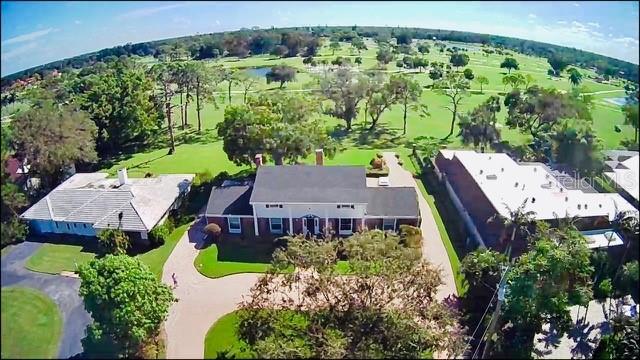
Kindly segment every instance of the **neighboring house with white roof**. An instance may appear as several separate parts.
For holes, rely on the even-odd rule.
[[[485,246],[499,248],[501,243],[501,237],[505,236],[504,229],[500,221],[490,221],[496,214],[509,218],[509,210],[514,210],[526,202],[524,210],[534,212],[533,219],[546,221],[553,225],[560,218],[579,218],[577,226],[582,230],[599,230],[610,237],[616,235],[610,240],[611,245],[621,244],[618,234],[608,231],[611,222],[619,211],[637,211],[632,205],[618,194],[610,193],[599,193],[568,175],[554,171],[540,163],[518,163],[504,153],[478,153],[474,151],[454,150],[440,150],[435,160],[436,169],[447,181],[451,189],[470,217]],[[599,231],[591,231],[586,238],[598,242],[601,237]]]
[[[126,169],[120,169],[117,179],[107,178],[107,173],[78,173],[70,177],[22,214],[21,218],[28,220],[32,231],[38,234],[50,233],[95,236],[103,229],[117,228],[146,240],[149,231],[165,220],[170,210],[177,208],[185,194],[189,191],[194,174],[181,174],[161,175],[149,178],[128,178]]]
[[[639,204],[640,180],[639,170],[640,160],[639,152],[635,151],[617,150],[604,151],[607,157],[605,161],[607,168],[604,173],[615,185],[620,194],[637,208]]]

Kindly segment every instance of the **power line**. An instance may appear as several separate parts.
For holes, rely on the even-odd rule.
[[[474,331],[470,339],[465,347],[465,352],[473,340],[474,337],[489,309],[494,299],[496,294],[497,294],[503,279],[506,274],[506,271],[503,273],[501,278],[488,304]],[[483,285],[488,286],[484,283],[483,281]],[[475,353],[477,350],[473,352],[475,356]]]
[[[472,359],[474,359],[476,355],[482,344],[483,340],[491,326],[491,324],[489,324],[486,328],[482,336],[479,341],[477,346],[472,356]],[[509,269],[509,265],[504,270],[502,274],[501,278],[495,291],[493,297],[497,293],[499,292],[503,285],[503,281]],[[484,320],[484,314],[483,317],[480,321]],[[497,300],[500,301],[501,299]],[[490,303],[492,302],[491,300]]]

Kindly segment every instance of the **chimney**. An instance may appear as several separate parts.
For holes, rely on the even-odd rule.
[[[323,165],[324,161],[324,154],[323,149],[317,149],[315,150],[316,156],[316,165],[321,166]]]
[[[254,158],[254,162],[257,168],[263,165],[262,154],[256,154]]]
[[[118,174],[119,186],[125,185],[125,184],[129,183],[127,171],[126,167],[118,170]]]

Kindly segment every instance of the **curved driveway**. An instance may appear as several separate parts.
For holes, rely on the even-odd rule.
[[[13,246],[16,246],[13,250],[1,258],[1,281],[2,287],[15,286],[34,288],[47,294],[57,305],[61,313],[63,321],[63,332],[59,347],[58,358],[68,358],[82,352],[81,340],[85,335],[85,329],[91,322],[91,318],[84,308],[83,302],[78,293],[80,279],[56,275],[52,275],[33,272],[24,268],[24,262],[43,244],[34,242],[24,242]]]
[[[178,298],[178,302],[172,305],[165,327],[167,338],[167,358],[204,358],[204,339],[209,328],[222,316],[237,309],[242,298],[249,295],[250,288],[262,274],[237,274],[214,279],[203,276],[195,269],[194,260],[203,245],[202,229],[205,224],[202,216],[197,220],[178,242],[164,266],[162,281],[169,285],[173,286],[172,273],[176,275],[178,285],[173,294]],[[423,236],[423,257],[441,268],[444,284],[437,292],[437,298],[441,300],[452,294],[457,295],[453,274],[449,259],[430,209],[411,173],[400,166],[393,153],[386,151],[383,155],[390,169],[390,185],[415,187],[422,219],[421,228]]]
[[[196,269],[193,262],[203,244],[201,231],[204,224],[204,218],[199,218],[178,242],[164,266],[162,279],[167,285],[173,286],[172,273],[176,274],[178,285],[173,294],[178,298],[178,302],[172,305],[165,327],[167,338],[167,358],[195,359],[204,357],[204,340],[207,332],[214,322],[224,315],[235,310],[244,295],[248,295],[251,287],[261,274],[242,274],[230,275],[217,279],[208,278],[200,274]]]

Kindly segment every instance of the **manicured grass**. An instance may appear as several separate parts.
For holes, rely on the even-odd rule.
[[[26,268],[33,271],[54,274],[58,274],[63,271],[68,271],[73,272],[77,270],[77,266],[86,263],[95,258],[96,253],[89,250],[80,245],[63,244],[55,243],[44,243],[25,263]]]
[[[204,358],[217,358],[219,353],[225,353],[230,356],[232,355],[236,358],[252,358],[251,354],[242,350],[243,341],[239,339],[236,332],[238,325],[238,320],[237,312],[232,312],[223,316],[216,321],[209,330],[206,335],[204,343]]]
[[[189,228],[191,223],[177,227],[172,233],[171,233],[163,245],[136,256],[146,264],[157,277],[159,279],[161,278],[164,264],[180,239]]]
[[[205,249],[200,251],[198,255],[194,261],[194,265],[199,272],[205,276],[212,278],[217,278],[233,274],[242,273],[265,273],[270,267],[271,254],[274,250],[270,243],[261,243],[260,240],[245,241],[230,237],[219,240],[219,244],[212,244]]]
[[[17,287],[10,287],[1,289],[1,355],[2,359],[11,358],[56,358],[62,331],[62,318],[56,304],[43,293],[34,289]]]
[[[464,279],[460,271],[460,259],[454,247],[450,237],[449,232],[445,226],[440,213],[435,203],[434,196],[427,191],[423,183],[423,179],[420,177],[416,177],[416,182],[423,196],[427,202],[433,215],[439,232],[446,250],[452,269],[455,283],[458,294],[458,296],[462,296],[466,291],[466,287],[464,284]],[[410,158],[405,164],[411,164],[412,169],[408,169],[415,175],[418,175],[417,168],[418,166]]]
[[[25,265],[26,268],[33,271],[52,274],[58,274],[62,271],[76,272],[78,265],[85,264],[96,257],[98,253],[97,244],[84,245],[53,243],[44,243],[27,261]],[[145,252],[137,255],[141,261],[148,265],[151,271],[159,278],[161,278],[163,266],[175,246],[186,230],[190,227],[190,223],[179,227],[174,230],[163,245]],[[89,241],[97,242],[97,239],[85,239]]]

